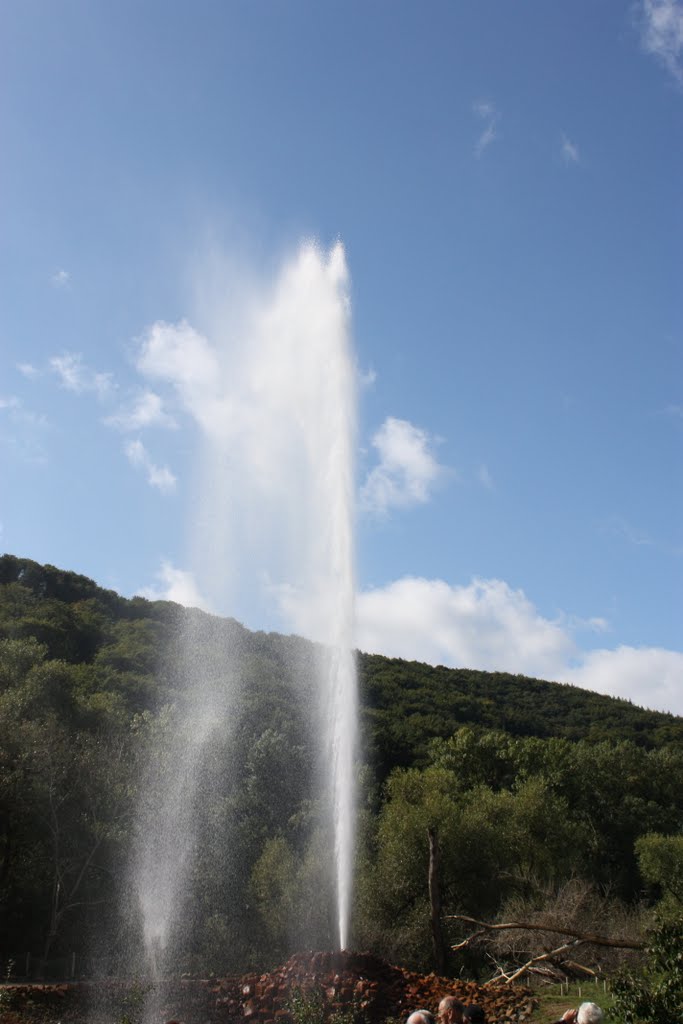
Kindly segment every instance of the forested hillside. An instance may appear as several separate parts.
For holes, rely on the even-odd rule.
[[[123,598],[76,574],[7,555],[0,558],[0,955],[51,956],[60,951],[114,957],[131,948],[138,926],[131,911],[129,868],[141,800],[150,799],[150,764],[162,764],[168,737],[182,727],[178,712],[185,701],[181,641],[190,626],[220,685],[240,695],[229,735],[213,734],[205,752],[207,784],[197,798],[196,819],[204,840],[194,852],[188,906],[194,921],[193,938],[182,950],[183,968],[231,970],[272,963],[296,948],[330,945],[330,880],[321,854],[326,818],[317,801],[310,710],[314,705],[315,646],[299,638],[249,632],[238,623],[165,602]],[[680,907],[683,873],[683,720],[578,689],[512,675],[449,669],[360,654],[362,744],[358,769],[360,803],[354,944],[424,968],[432,965],[427,876],[427,829],[439,834],[444,914],[496,915],[513,906],[531,915],[572,897],[574,908],[623,923],[660,902],[660,908]],[[467,961],[453,957],[450,970],[481,967],[470,952]],[[449,938],[457,936],[457,926],[445,923]]]

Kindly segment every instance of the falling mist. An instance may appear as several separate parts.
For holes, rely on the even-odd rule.
[[[197,425],[203,445],[190,530],[191,567],[197,586],[211,608],[246,618],[248,625],[262,625],[255,616],[265,613],[273,624],[320,642],[321,718],[310,726],[320,737],[320,762],[325,766],[323,799],[333,825],[339,947],[348,945],[354,836],[354,768],[357,711],[356,668],[352,645],[355,588],[353,535],[356,374],[350,343],[349,281],[343,246],[337,243],[328,253],[307,242],[283,267],[270,287],[252,289],[229,309],[214,297],[200,315],[201,330],[185,322],[153,325],[144,337],[139,363],[142,373],[174,387],[178,401]],[[196,841],[192,796],[203,783],[204,750],[214,730],[230,731],[240,697],[239,658],[234,650],[221,651],[222,667],[204,663],[200,625],[191,617],[179,653],[184,684],[183,718],[163,766],[154,766],[141,821],[142,844],[134,872],[149,960],[159,972],[182,918],[188,867]],[[233,682],[227,688],[217,682],[227,675]]]

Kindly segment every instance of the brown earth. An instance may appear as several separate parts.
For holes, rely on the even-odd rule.
[[[466,1004],[477,1003],[485,1009],[489,1024],[514,1024],[528,1020],[536,1003],[529,988],[497,986],[481,987],[475,983],[443,978],[432,974],[425,976],[394,966],[371,953],[313,952],[296,954],[273,972],[217,979],[164,982],[153,994],[157,1024],[172,1021],[194,1024],[293,1024],[292,999],[298,997],[306,1002],[310,1012],[326,1022],[341,1014],[365,1020],[369,1024],[380,1024],[390,1018],[404,1020],[414,1008],[435,1011],[443,995],[453,995]],[[132,984],[108,982],[55,985],[17,985],[0,988],[0,1024],[18,1024],[29,1021],[92,1022],[137,1022],[141,1017],[144,991]]]

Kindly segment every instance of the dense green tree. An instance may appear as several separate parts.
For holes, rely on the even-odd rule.
[[[663,917],[680,916],[683,909],[683,835],[665,835],[649,833],[636,840],[636,854],[641,875],[648,884],[657,887],[662,897],[659,909]]]
[[[251,894],[259,917],[266,948],[275,960],[282,959],[303,948],[332,948],[336,942],[333,891],[329,859],[325,852],[329,847],[329,838],[320,830],[315,830],[302,854],[297,853],[283,836],[277,836],[267,841],[259,858],[254,866],[251,878]]]
[[[683,919],[679,918],[656,927],[647,946],[647,961],[642,970],[626,970],[613,982],[614,1000],[613,1015],[618,1024],[679,1024],[683,1017]]]

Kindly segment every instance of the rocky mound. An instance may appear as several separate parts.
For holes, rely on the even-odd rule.
[[[245,976],[238,980],[227,979],[213,983],[210,990],[215,999],[212,1016],[217,1022],[248,1021],[255,1024],[288,1024],[293,1020],[293,1002],[310,1009],[310,1018],[333,1022],[343,1017],[343,1024],[363,1018],[370,1024],[380,1024],[390,1018],[404,1019],[411,1011],[420,1008],[436,1011],[440,1000],[446,995],[454,995],[465,1004],[476,1003],[483,1007],[491,1024],[509,1024],[526,1020],[533,1010],[534,1003],[530,990],[522,987],[496,986],[482,987],[473,982],[456,981],[431,974],[426,977],[392,965],[370,953],[344,953],[303,953],[294,955],[281,967],[267,974]]]

